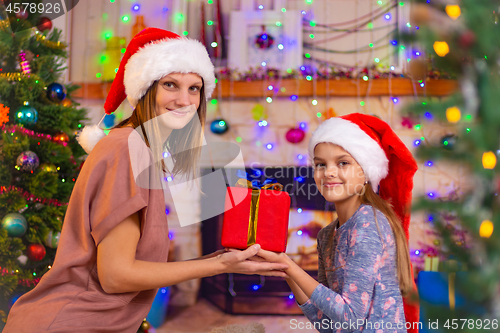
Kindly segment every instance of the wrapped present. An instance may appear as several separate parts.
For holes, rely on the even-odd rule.
[[[444,261],[440,261],[439,257],[431,255],[427,255],[424,260],[424,271],[433,271],[435,272],[439,271],[452,272],[463,271],[467,271],[467,265],[458,261],[452,256]]]
[[[262,249],[277,252],[285,252],[288,232],[288,227],[290,204],[290,197],[288,193],[284,191],[281,184],[267,180],[262,184],[255,181],[251,182],[246,179],[239,179],[235,187],[228,187],[225,202],[225,210],[222,231],[222,246],[229,248],[245,249],[254,244],[260,244]],[[234,206],[234,197],[243,198],[243,200]]]
[[[480,317],[486,313],[486,309],[478,304],[473,303],[471,299],[466,299],[460,291],[467,284],[470,277],[468,272],[463,271],[449,272],[420,271],[418,275],[417,284],[420,302],[442,307],[453,311],[457,309],[467,309],[468,313],[476,315]],[[422,326],[419,331],[420,333],[435,332],[437,327],[430,326],[428,310],[428,306],[421,306],[420,319]],[[439,322],[441,329],[443,324]],[[438,332],[442,332],[440,329]]]
[[[439,258],[440,257],[427,255],[425,258],[424,265],[424,270],[427,271],[438,271],[439,269]]]
[[[435,272],[421,271],[418,276],[418,287],[420,299],[436,305],[444,305],[448,307],[453,311],[457,306],[460,307],[464,305],[465,301],[463,297],[457,294],[455,288],[457,276],[463,280],[465,272],[454,272],[450,273],[442,272]]]
[[[440,263],[439,270],[442,271],[450,272],[467,271],[467,265],[455,259],[454,260],[452,255],[450,258]]]

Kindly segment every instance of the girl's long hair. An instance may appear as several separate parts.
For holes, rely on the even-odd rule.
[[[200,104],[197,110],[198,118],[194,116],[188,124],[182,129],[174,129],[166,141],[163,148],[167,150],[172,156],[174,164],[173,170],[169,171],[172,175],[182,174],[186,175],[187,179],[194,179],[198,177],[198,165],[203,137],[203,132],[206,119],[206,104],[204,83],[202,78],[203,84],[200,93]],[[148,90],[144,96],[140,99],[131,116],[123,120],[113,128],[120,128],[130,126],[137,128],[141,127],[143,137],[147,146],[151,148],[151,140],[155,138],[148,138],[144,124],[150,120],[157,116],[156,111],[156,96],[159,82],[155,81]],[[162,158],[160,159],[163,171],[168,171]],[[152,152],[156,155],[163,152]],[[201,128],[194,122],[199,122]]]
[[[397,274],[402,295],[405,296],[409,295],[412,290],[413,286],[410,257],[408,243],[401,221],[394,211],[391,204],[387,201],[383,199],[377,194],[373,190],[370,183],[367,183],[363,192],[360,196],[362,204],[367,204],[380,211],[385,215],[393,231],[396,244],[396,260]],[[374,211],[377,228],[379,230],[378,222]]]
[[[413,284],[411,270],[411,266],[408,243],[402,226],[401,221],[394,211],[391,204],[387,201],[383,199],[377,194],[373,190],[370,183],[367,183],[364,187],[360,196],[361,203],[372,206],[374,212],[376,225],[383,244],[384,240],[380,232],[375,209],[377,209],[383,213],[387,219],[393,231],[396,244],[396,261],[397,275],[399,282],[400,290],[403,296],[407,296],[412,292]],[[333,227],[328,244],[328,248],[333,251],[333,246],[334,230]],[[325,269],[329,271],[334,271],[340,267],[332,269]]]

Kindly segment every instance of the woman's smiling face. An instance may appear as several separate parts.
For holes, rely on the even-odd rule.
[[[314,150],[314,180],[320,192],[328,202],[337,202],[351,200],[357,200],[364,187],[365,177],[363,170],[351,155],[340,146],[330,143],[319,143]]]
[[[201,90],[203,85],[203,81],[199,75],[192,73],[185,74],[177,73],[172,73],[159,80],[156,96],[156,112],[157,116],[161,116],[161,122],[170,129],[182,129],[188,124],[196,113],[200,103]]]

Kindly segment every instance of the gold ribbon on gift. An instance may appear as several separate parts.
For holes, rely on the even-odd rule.
[[[461,266],[460,265],[458,261],[454,259],[449,259],[444,262],[443,265],[450,273],[448,274],[448,278],[449,300],[449,304],[450,310],[454,311],[455,309],[456,303],[455,288],[456,276],[456,272],[465,267]]]
[[[283,185],[278,183],[271,183],[263,185],[261,188],[252,185],[252,183],[246,179],[240,178],[237,182],[235,186],[239,187],[252,189],[252,196],[250,209],[248,229],[247,242],[248,247],[256,243],[257,226],[258,222],[258,216],[260,196],[260,190],[272,190],[283,191]]]
[[[449,297],[449,304],[450,310],[454,311],[455,309],[455,281],[456,273],[452,272],[454,273],[449,273],[448,277]]]

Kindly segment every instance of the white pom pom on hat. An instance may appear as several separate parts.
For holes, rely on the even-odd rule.
[[[171,73],[194,73],[200,75],[203,79],[206,99],[210,98],[215,88],[215,80],[214,67],[206,49],[199,41],[182,37],[172,32],[156,28],[146,28],[135,36],[128,45],[106,99],[104,106],[105,113],[109,115],[115,111],[127,97],[132,107],[136,106],[138,102],[146,93],[149,88],[154,82]],[[83,129],[78,136],[78,142],[85,144],[84,150],[89,153],[95,145],[106,134],[100,129],[92,125],[92,129]]]
[[[77,140],[79,144],[80,144],[87,154],[89,154],[100,139],[102,139],[105,135],[104,131],[97,124],[92,126],[85,126],[81,132],[77,136]]]

